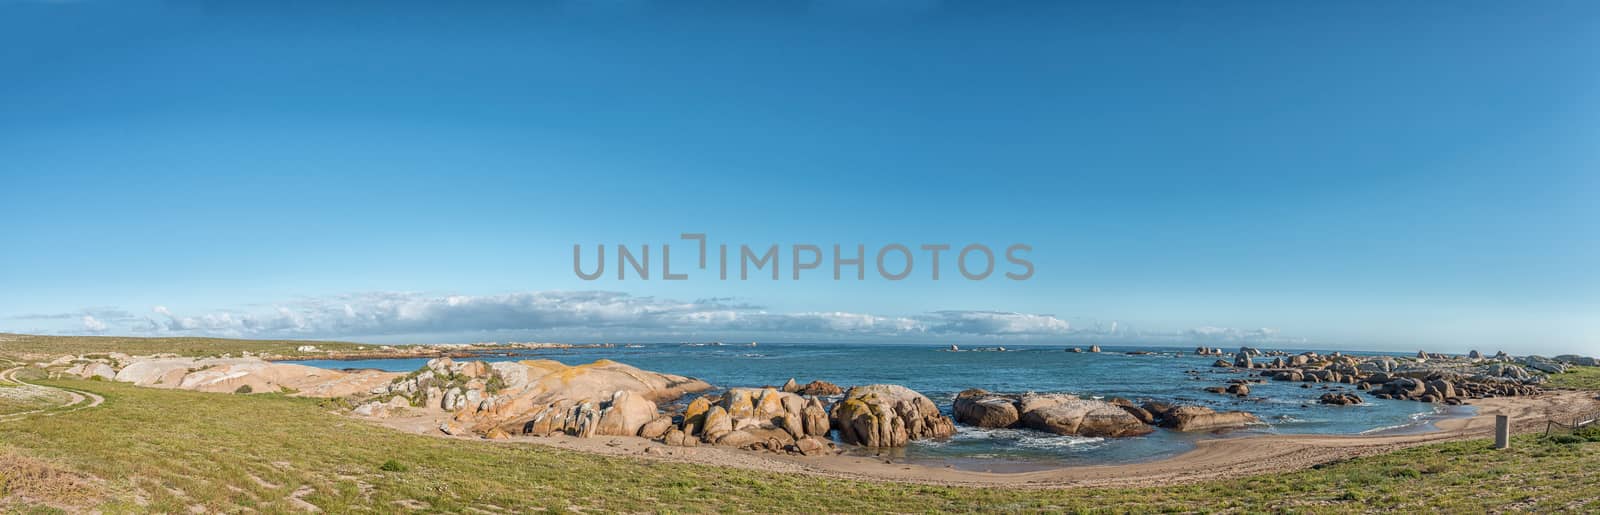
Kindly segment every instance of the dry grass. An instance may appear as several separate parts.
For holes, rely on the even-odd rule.
[[[0,508],[8,505],[45,507],[71,511],[80,511],[98,506],[104,501],[103,493],[105,488],[100,481],[40,459],[18,454],[9,450],[0,450]]]
[[[373,345],[346,342],[288,340],[249,340],[214,338],[180,337],[146,338],[111,336],[53,336],[8,334],[0,333],[0,357],[26,361],[41,361],[65,355],[87,355],[117,352],[133,355],[146,355],[168,353],[184,356],[210,357],[228,354],[239,356],[245,351],[283,356],[320,356],[296,351],[298,346],[313,345],[323,350],[346,352]]]

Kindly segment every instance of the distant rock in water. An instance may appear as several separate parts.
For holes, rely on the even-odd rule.
[[[1358,395],[1351,393],[1342,393],[1330,392],[1322,395],[1318,400],[1319,404],[1332,405],[1349,405],[1362,404],[1364,401]]]
[[[933,402],[921,394],[900,385],[875,384],[853,387],[845,393],[845,398],[835,405],[831,414],[833,428],[838,430],[841,441],[870,447],[900,447],[912,440],[949,437],[955,433],[953,422],[941,414]]]
[[[1208,387],[1204,390],[1211,393],[1226,395],[1233,395],[1241,397],[1247,397],[1251,393],[1247,384],[1237,383],[1226,386]]]

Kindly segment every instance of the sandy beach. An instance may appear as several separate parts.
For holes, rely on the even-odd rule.
[[[1591,391],[1554,391],[1537,396],[1492,398],[1473,401],[1477,414],[1437,421],[1434,431],[1396,435],[1264,435],[1201,440],[1194,449],[1169,458],[1139,463],[1069,467],[1013,473],[975,471],[846,454],[831,456],[795,456],[737,450],[724,447],[674,447],[636,437],[515,437],[494,443],[530,443],[583,452],[732,467],[773,472],[806,474],[842,478],[953,486],[991,486],[1049,488],[1089,486],[1149,487],[1299,470],[1325,463],[1388,452],[1428,443],[1492,437],[1495,415],[1510,415],[1515,433],[1543,431],[1547,421],[1600,410],[1600,402]],[[375,422],[400,430],[446,437],[437,431],[438,419],[430,415],[379,420]]]

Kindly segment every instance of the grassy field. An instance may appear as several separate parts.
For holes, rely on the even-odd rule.
[[[56,406],[65,402],[67,396],[56,391],[44,392],[39,392],[29,389],[21,388],[13,384],[0,380],[0,416]]]
[[[56,406],[62,403],[65,396],[52,393],[43,395],[39,395],[32,391],[19,388],[0,380],[0,416]]]
[[[1593,390],[1600,390],[1600,367],[1573,366],[1569,372],[1562,374],[1554,374],[1550,376],[1550,384],[1557,387]]]
[[[22,360],[42,360],[69,354],[78,355],[119,352],[131,355],[145,355],[168,353],[184,356],[211,357],[226,354],[237,356],[248,350],[254,353],[267,353],[284,356],[314,356],[295,350],[301,345],[313,345],[320,349],[335,351],[350,351],[373,345],[344,342],[286,340],[251,340],[185,337],[143,338],[104,336],[47,336],[0,333],[0,358],[10,358]]]
[[[335,513],[361,508],[445,510],[854,512],[1023,511],[1257,512],[1262,511],[1346,512],[1425,509],[1472,512],[1505,509],[1600,511],[1600,443],[1568,439],[1569,444],[1522,436],[1511,451],[1495,452],[1483,440],[1435,445],[1291,473],[1156,489],[1084,489],[1040,490],[952,488],[838,480],[580,454],[537,446],[427,437],[372,426],[326,411],[316,400],[267,395],[227,395],[141,388],[99,381],[59,380],[43,383],[99,393],[108,398],[104,406],[0,425],[0,493],[8,510],[86,509],[180,512],[187,509],[293,511],[304,502]]]
[[[58,390],[44,390],[27,387],[21,384],[6,380],[4,377],[0,377],[0,417],[28,411],[45,409],[65,403],[70,397],[66,394]],[[17,364],[8,360],[0,359],[0,370],[8,369]],[[24,375],[24,381],[28,377],[37,377],[37,374]]]

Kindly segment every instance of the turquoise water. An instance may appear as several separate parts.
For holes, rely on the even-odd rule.
[[[1204,387],[1224,385],[1230,379],[1248,376],[1209,366],[1218,358],[1190,355],[1174,356],[1180,349],[1149,347],[1105,347],[1102,353],[1072,353],[1059,346],[1008,347],[1007,352],[948,352],[946,345],[799,344],[761,344],[755,347],[669,344],[645,344],[640,347],[535,350],[481,357],[489,361],[544,358],[575,365],[605,358],[650,370],[701,378],[719,387],[778,385],[792,377],[802,383],[819,378],[845,387],[874,383],[903,384],[928,396],[948,413],[955,394],[970,387],[999,392],[1063,393],[1199,404],[1219,410],[1244,410],[1257,414],[1270,425],[1229,433],[1225,436],[1283,433],[1348,434],[1426,429],[1431,420],[1467,411],[1444,412],[1428,404],[1406,401],[1386,401],[1363,395],[1369,404],[1342,407],[1316,405],[1324,384],[1300,389],[1301,383],[1273,382],[1251,385],[1252,395],[1248,400],[1203,392]],[[1212,434],[1187,434],[1160,430],[1146,437],[1111,439],[1066,437],[1028,430],[972,428],[958,425],[958,435],[942,441],[921,441],[891,454],[902,459],[939,462],[976,470],[1019,470],[1067,464],[1096,464],[1150,460],[1186,451],[1198,439],[1219,437]],[[406,372],[422,367],[427,359],[346,360],[311,360],[298,363],[327,368],[371,368]],[[1126,355],[1126,351],[1166,352],[1160,355]]]

